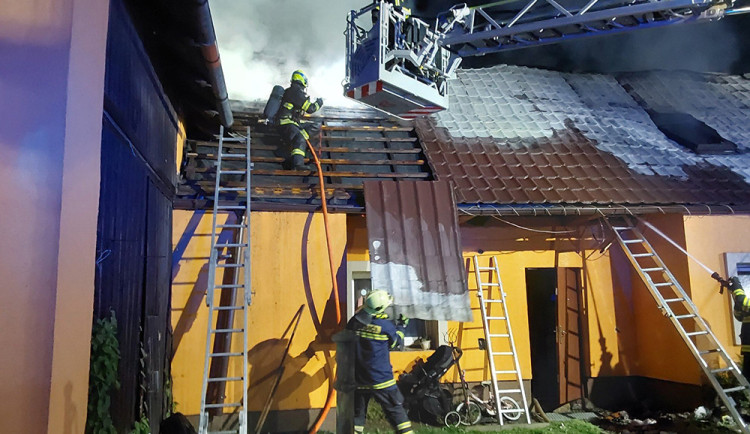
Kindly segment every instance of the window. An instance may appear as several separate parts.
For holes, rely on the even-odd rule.
[[[445,322],[441,321],[428,321],[419,319],[411,318],[408,325],[405,330],[405,350],[411,350],[434,349],[444,342],[443,334],[447,326]],[[363,304],[365,294],[372,289],[370,274],[370,265],[369,261],[349,261],[347,269],[349,286],[347,308],[347,318],[353,316],[355,311]]]
[[[750,288],[750,253],[725,253],[725,260],[727,268],[727,278],[734,276],[738,276],[742,285],[746,290]],[[734,332],[734,341],[735,345],[740,345],[740,332],[742,323],[733,318]],[[727,297],[730,301],[730,308],[733,308],[733,302],[732,297]]]

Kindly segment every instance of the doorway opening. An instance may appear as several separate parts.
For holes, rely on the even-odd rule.
[[[556,337],[557,325],[557,297],[556,293],[557,275],[555,268],[527,268],[526,274],[529,335],[532,371],[531,390],[532,396],[536,398],[545,411],[551,411],[559,406],[559,390]]]

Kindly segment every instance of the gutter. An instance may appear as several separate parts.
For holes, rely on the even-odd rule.
[[[619,205],[604,206],[590,205],[525,205],[521,204],[507,205],[477,204],[457,204],[459,215],[481,216],[486,215],[511,216],[550,216],[619,215],[668,214],[699,215],[721,215],[750,214],[750,206],[746,205],[734,207],[727,205],[637,205],[633,206]]]
[[[231,126],[233,122],[233,117],[229,102],[228,94],[221,64],[217,42],[210,10],[208,0],[200,0],[195,3],[197,17],[199,28],[196,43],[200,45],[200,49],[209,74],[209,81],[211,85],[216,104],[216,108],[222,125],[227,128]]]

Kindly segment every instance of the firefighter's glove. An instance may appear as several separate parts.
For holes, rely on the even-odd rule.
[[[323,99],[321,98],[317,98],[316,103],[319,106],[317,107],[322,107],[323,105]]]
[[[409,320],[410,319],[406,317],[402,314],[400,314],[398,319],[397,322],[398,325],[404,327],[408,326]]]
[[[728,289],[733,292],[734,291],[738,289],[742,289],[742,287],[739,278],[736,276],[729,278],[729,284]]]

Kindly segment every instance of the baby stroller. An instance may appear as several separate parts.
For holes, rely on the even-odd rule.
[[[398,381],[398,386],[405,399],[404,406],[411,419],[425,423],[439,425],[443,423],[444,417],[452,408],[452,390],[440,384],[439,380],[458,360],[462,355],[461,349],[447,345],[442,345],[424,361],[419,358],[412,370],[401,375]]]

